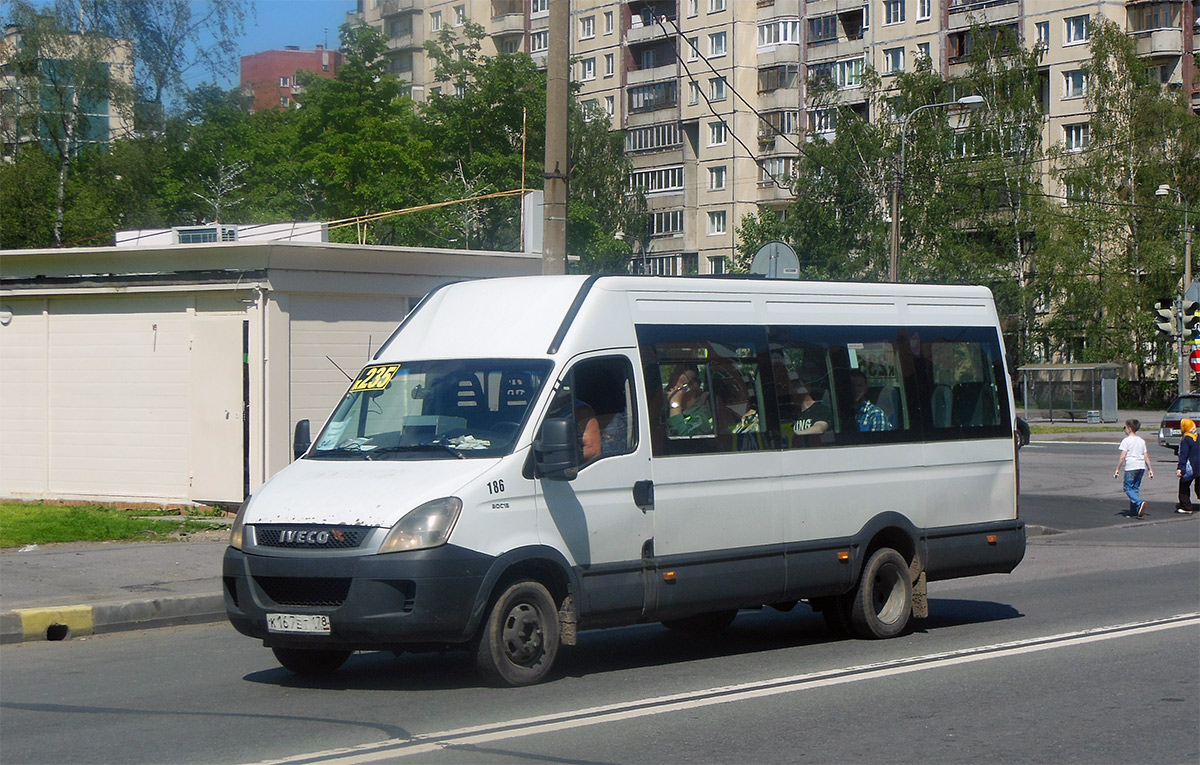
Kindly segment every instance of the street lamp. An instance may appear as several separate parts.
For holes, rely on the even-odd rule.
[[[904,166],[907,130],[912,117],[922,110],[950,106],[976,106],[985,102],[981,95],[967,95],[956,100],[922,105],[909,112],[901,121],[901,150],[895,169],[891,207],[891,240],[889,270],[889,281],[898,282],[899,252],[899,195]]]
[[[1192,233],[1188,223],[1188,207],[1186,199],[1180,190],[1172,187],[1168,184],[1161,184],[1155,191],[1155,196],[1164,197],[1174,193],[1184,212],[1184,274],[1182,290],[1183,294],[1177,305],[1177,313],[1182,316],[1183,305],[1188,299],[1187,294],[1192,282],[1191,256],[1192,242]],[[1181,395],[1188,392],[1190,388],[1190,375],[1187,367],[1188,361],[1183,349],[1184,337],[1180,335],[1178,388]]]

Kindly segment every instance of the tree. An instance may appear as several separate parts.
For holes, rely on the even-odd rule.
[[[574,270],[584,273],[610,273],[626,271],[629,265],[630,249],[625,234],[645,231],[646,207],[644,193],[631,193],[627,187],[632,164],[624,150],[624,132],[610,129],[607,115],[599,108],[582,106],[572,98],[568,130],[568,149],[570,160],[568,207],[567,250],[569,255],[577,255],[579,260]]]
[[[96,19],[87,15],[84,7],[63,3],[43,10],[24,0],[14,1],[10,22],[20,31],[13,50],[5,51],[15,83],[6,102],[5,123],[13,126],[14,134],[4,140],[14,146],[36,141],[53,157],[58,169],[54,191],[53,244],[62,247],[66,208],[66,194],[75,159],[86,146],[111,142],[115,130],[132,128],[132,57],[127,43],[97,30]]]

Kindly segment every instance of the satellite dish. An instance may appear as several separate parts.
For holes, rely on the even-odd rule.
[[[798,257],[792,248],[782,241],[771,241],[759,248],[752,261],[750,269],[751,273],[773,278],[800,279]]]

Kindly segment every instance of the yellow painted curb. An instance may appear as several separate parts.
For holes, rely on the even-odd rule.
[[[94,634],[93,606],[83,605],[23,609],[13,610],[21,619],[24,640],[45,640],[49,629],[55,625],[68,627],[68,637],[85,636]]]

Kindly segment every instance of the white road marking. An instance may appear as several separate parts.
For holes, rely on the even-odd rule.
[[[410,756],[461,746],[475,746],[500,741],[631,719],[850,683],[1117,639],[1128,638],[1159,631],[1200,625],[1200,613],[1188,613],[1160,619],[1136,622],[863,665],[688,692],[425,734],[350,747],[303,754],[266,762],[273,763],[333,763],[349,765]]]

